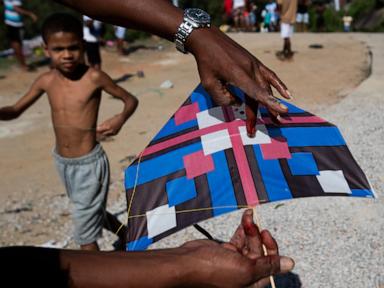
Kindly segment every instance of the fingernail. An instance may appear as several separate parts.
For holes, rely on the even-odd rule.
[[[281,103],[279,104],[282,109],[287,110],[288,110],[288,107],[285,105]]]
[[[253,138],[255,137],[256,132],[256,128],[254,128],[256,127],[252,128],[250,133],[246,133],[248,134],[248,137]]]
[[[281,117],[279,113],[276,117],[277,120],[280,121],[281,121]]]
[[[293,99],[293,97],[289,90],[286,90],[286,92],[289,97],[289,99]]]
[[[253,210],[252,209],[248,209],[243,213],[250,216],[254,215],[253,214]]]
[[[294,262],[291,258],[283,256],[281,256],[280,259],[280,269],[283,273],[291,271],[294,267],[295,263]]]

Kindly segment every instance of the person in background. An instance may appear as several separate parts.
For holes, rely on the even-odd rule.
[[[346,14],[345,14],[342,19],[343,23],[343,28],[344,32],[350,32],[351,30],[351,24],[353,20],[353,17]]]
[[[298,5],[296,19],[296,31],[299,32],[308,32],[309,20],[309,15],[308,11],[309,5],[309,0],[298,0]]]
[[[83,19],[83,35],[85,43],[85,49],[89,66],[96,69],[101,69],[101,61],[100,44],[99,40],[102,22],[92,19],[84,14]]]
[[[235,31],[242,31],[245,29],[246,23],[244,14],[246,7],[246,0],[233,0],[233,13],[234,25]]]
[[[11,48],[14,50],[14,54],[21,68],[25,71],[31,71],[31,68],[27,66],[25,58],[23,52],[23,47],[22,43],[23,39],[23,15],[27,16],[31,18],[33,22],[36,22],[38,18],[34,13],[22,7],[22,0],[3,0],[4,10],[4,20],[6,28],[6,34],[8,39],[10,43]]]
[[[121,26],[115,26],[114,28],[116,40],[116,45],[117,51],[119,55],[124,55],[124,42],[126,30],[126,28]]]
[[[252,2],[249,3],[249,7],[248,22],[250,27],[250,31],[256,31],[257,23],[257,8],[258,8],[256,4]]]
[[[271,32],[277,31],[278,17],[277,9],[277,5],[275,1],[273,0],[268,0],[270,1],[266,4],[265,9],[267,12],[267,17],[269,17],[268,22],[268,31]]]
[[[232,0],[224,0],[223,6],[224,10],[224,20],[225,24],[230,25],[234,24],[233,23],[233,4]]]
[[[282,37],[284,42],[283,45],[283,50],[276,53],[277,57],[281,60],[287,60],[292,59],[293,55],[291,40],[294,30],[294,26],[296,18],[297,6],[297,0],[278,0],[281,21],[280,26],[281,39]]]
[[[104,227],[114,233],[119,237],[121,249],[125,243],[126,227],[113,215],[107,212],[106,207],[109,188],[110,174],[109,162],[107,156],[98,140],[105,137],[117,135],[124,124],[134,112],[138,104],[137,98],[116,84],[105,72],[88,66],[84,64],[84,53],[83,26],[80,20],[70,14],[60,13],[54,13],[43,22],[42,33],[46,55],[51,59],[52,69],[39,76],[31,86],[27,93],[14,104],[0,108],[0,120],[12,120],[19,117],[45,93],[47,94],[51,110],[52,122],[55,134],[56,145],[52,153],[55,160],[56,167],[71,202],[75,241],[82,250],[100,250],[97,241],[102,235],[102,231]],[[97,125],[102,92],[103,91],[121,100],[124,107],[121,112],[111,117]]]
[[[324,13],[326,9],[326,4],[322,2],[317,2],[315,6],[316,18],[316,32],[325,32],[326,28],[325,26],[325,22]]]

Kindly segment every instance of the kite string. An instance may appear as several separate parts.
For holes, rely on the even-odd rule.
[[[134,197],[136,190],[138,180],[138,176],[141,159],[144,151],[143,151],[139,154],[137,168],[136,173],[134,185],[132,193],[132,195],[129,202],[127,212],[127,216],[129,220],[130,217],[130,212],[132,205]],[[118,229],[115,234],[117,235],[120,230],[124,227],[124,226],[123,222]],[[127,228],[128,230],[128,227]]]

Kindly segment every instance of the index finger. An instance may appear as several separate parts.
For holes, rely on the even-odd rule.
[[[293,98],[287,87],[283,81],[277,76],[277,74],[262,64],[261,63],[260,70],[262,71],[263,75],[274,88],[278,91],[281,96],[287,99],[293,99]]]
[[[244,212],[242,219],[242,223],[246,237],[246,245],[248,250],[251,256],[256,258],[262,256],[263,254],[262,244],[260,232],[256,224],[254,223],[253,218],[253,213],[252,209],[249,209]]]

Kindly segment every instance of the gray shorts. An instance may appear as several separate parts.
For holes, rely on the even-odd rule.
[[[57,169],[66,189],[68,196],[72,203],[72,215],[74,226],[74,239],[78,245],[83,245],[92,243],[102,236],[102,229],[104,224],[106,203],[109,185],[110,175],[109,164],[108,159],[101,145],[97,144],[93,150],[87,155],[76,158],[66,158],[61,156],[54,151],[53,153],[55,160]]]

